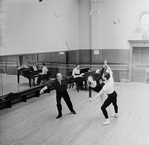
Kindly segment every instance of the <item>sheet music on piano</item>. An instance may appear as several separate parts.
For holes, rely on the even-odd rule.
[[[32,67],[34,71],[38,71],[38,70],[37,66],[32,66]]]

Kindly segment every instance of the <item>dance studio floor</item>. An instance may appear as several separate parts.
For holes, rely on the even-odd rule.
[[[13,105],[12,108],[7,108],[0,110],[0,145],[149,145],[149,84],[141,83],[115,83],[115,88],[118,94],[119,118],[114,118],[110,117],[111,123],[110,125],[104,126],[102,124],[104,121],[104,117],[99,118],[100,110],[100,106],[99,108],[100,100],[98,98],[92,102],[88,102],[88,91],[81,91],[78,93],[75,88],[68,89],[72,102],[77,113],[76,115],[70,113],[64,101],[62,100],[63,111],[63,115],[61,119],[56,119],[57,113],[55,97],[55,91],[53,91],[49,94],[44,94],[39,97],[35,97],[30,99],[25,102],[21,102]],[[110,116],[114,112],[112,104],[107,109]],[[93,93],[93,97],[94,95],[97,93]]]

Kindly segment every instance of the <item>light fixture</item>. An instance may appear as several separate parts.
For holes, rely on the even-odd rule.
[[[98,0],[95,0],[94,3],[94,9],[91,10],[89,14],[91,17],[94,13],[96,17],[97,15],[97,18],[100,14],[100,12],[101,11],[97,10],[96,5],[96,1]]]
[[[113,24],[117,24],[117,21],[113,19]]]
[[[120,19],[113,19],[113,24],[116,24],[121,22]]]
[[[97,11],[96,17],[97,16],[101,15],[100,14],[100,11]]]
[[[93,14],[94,10],[91,10],[89,14],[91,16]]]
[[[44,0],[39,0],[39,2],[42,2]]]
[[[94,15],[99,16],[100,15],[100,11],[91,10],[89,14],[91,16],[94,14],[92,13],[97,13]]]

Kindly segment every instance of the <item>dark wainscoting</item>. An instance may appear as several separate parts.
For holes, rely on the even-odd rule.
[[[38,61],[41,62],[47,61],[51,62],[52,60],[51,53],[41,53],[43,54],[38,54]]]
[[[66,54],[66,63],[69,64],[76,64],[76,51],[79,51],[77,50],[73,50],[71,51],[67,51]]]
[[[63,75],[67,75],[69,73],[68,69],[65,68],[68,67],[72,67],[70,70],[74,68],[75,64],[78,63],[82,66],[81,67],[98,65],[98,66],[102,65],[104,60],[107,60],[109,65],[128,65],[129,67],[129,61],[130,63],[129,57],[129,53],[130,53],[128,49],[113,49],[101,50],[100,48],[99,53],[95,53],[98,52],[90,49],[85,49],[83,50],[73,50],[69,51],[53,52],[37,54],[28,54],[17,56],[4,56],[0,58],[1,62],[0,64],[1,66],[1,70],[2,74],[4,72],[11,74],[16,74],[16,69],[19,64],[26,64],[27,63],[31,65],[38,65],[40,66],[43,62],[48,66],[46,67],[51,68],[51,77],[55,77],[55,75],[57,72],[61,72]],[[22,57],[21,61],[25,61],[20,63],[19,63],[20,57]],[[119,80],[118,78],[115,80]]]
[[[91,53],[92,53],[91,56],[91,63],[94,64],[98,64],[101,63],[99,64],[103,63],[102,56],[102,50],[92,50]],[[98,54],[95,52],[93,51],[99,51],[99,54]]]
[[[106,60],[110,63],[118,64],[125,63],[129,63],[129,56],[130,50],[126,49],[110,49],[112,50],[108,49],[106,50],[102,50],[102,56],[103,60]]]
[[[90,64],[91,62],[91,50],[90,49],[88,50],[79,50],[79,63],[82,64]]]

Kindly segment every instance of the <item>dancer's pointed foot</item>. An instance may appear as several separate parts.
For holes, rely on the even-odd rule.
[[[62,114],[60,114],[55,118],[58,119],[62,117]]]
[[[76,114],[76,112],[74,110],[70,112],[74,113],[72,114]]]
[[[111,115],[111,117],[119,118],[118,117],[118,113],[113,114],[115,115]]]

